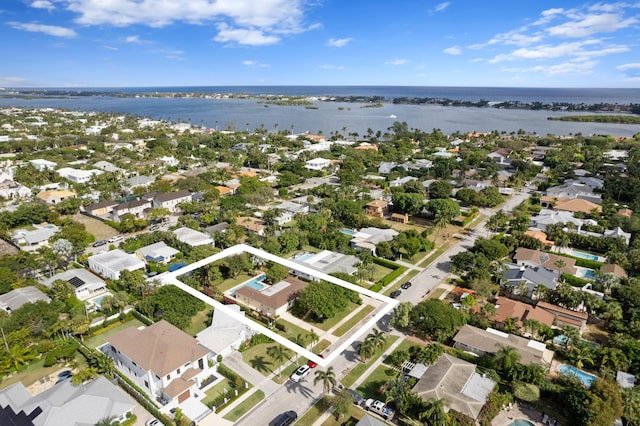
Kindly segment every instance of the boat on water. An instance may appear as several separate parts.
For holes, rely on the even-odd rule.
[[[394,119],[397,118],[397,116],[393,114],[389,115],[389,119],[390,118]]]

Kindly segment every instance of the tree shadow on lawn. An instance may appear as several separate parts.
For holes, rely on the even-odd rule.
[[[306,398],[306,399],[310,399],[315,398],[314,391],[310,388],[301,383],[296,383],[288,379],[285,385],[288,393],[292,393],[299,394]]]
[[[260,372],[264,374],[265,373],[273,373],[273,370],[267,366],[274,364],[271,362],[266,360],[264,356],[258,355],[257,355],[249,361],[251,367]]]
[[[357,389],[357,392],[361,394],[365,398],[371,398],[380,399],[383,394],[383,390],[385,383],[394,378],[398,373],[392,369],[389,368],[384,371],[386,377],[387,376],[386,380],[379,380],[369,381],[365,380]]]

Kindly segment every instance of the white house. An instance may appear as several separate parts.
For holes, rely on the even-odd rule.
[[[112,220],[116,221],[120,221],[122,216],[126,214],[132,214],[139,218],[144,217],[145,211],[152,209],[152,201],[150,200],[140,199],[142,200],[135,200],[127,201],[116,206],[111,210],[111,216]]]
[[[192,194],[187,190],[180,190],[175,192],[167,193],[158,193],[153,199],[153,208],[164,208],[168,209],[172,213],[176,212],[178,204],[192,201]]]
[[[328,159],[320,158],[316,158],[314,159],[308,160],[305,165],[305,167],[309,170],[322,170],[327,168],[331,166],[332,165],[332,161]]]
[[[71,269],[55,275],[43,281],[45,286],[50,288],[55,280],[61,280],[69,283],[74,287],[76,296],[80,300],[85,300],[106,292],[106,282],[96,275],[84,269]]]
[[[51,299],[40,290],[33,286],[28,286],[15,289],[7,293],[0,295],[0,309],[1,309],[9,313],[18,309],[28,303],[34,303],[38,301],[44,301],[48,303]]]
[[[197,334],[196,338],[200,344],[204,346],[208,349],[215,355],[221,355],[225,357],[239,348],[242,343],[255,333],[251,328],[233,318],[222,310],[216,309],[213,313],[213,319],[210,327]],[[232,304],[226,306],[230,309],[235,311],[239,314],[244,316],[244,312],[242,312],[240,306]]]
[[[80,183],[80,184],[89,182],[94,175],[98,175],[103,173],[103,171],[97,170],[83,170],[66,167],[57,170],[57,173],[62,177],[71,181],[75,183]]]
[[[193,247],[201,245],[214,245],[214,240],[210,236],[204,233],[186,227],[182,227],[173,231],[174,234],[178,240],[189,245]]]
[[[153,261],[159,263],[165,264],[169,262],[176,257],[179,251],[167,245],[163,240],[159,242],[155,243],[141,248],[136,251],[136,255],[142,260],[146,262]]]
[[[89,257],[88,260],[90,269],[94,272],[108,279],[115,280],[119,279],[120,273],[125,270],[132,271],[145,268],[145,263],[133,255],[130,255],[120,250],[116,249],[116,250],[107,251]]]
[[[166,413],[181,406],[186,415],[193,420],[209,412],[208,408],[198,400],[206,395],[199,390],[202,383],[213,375],[214,369],[209,366],[210,351],[196,341],[197,340],[166,321],[162,320],[143,329],[130,327],[107,338],[107,343],[98,349],[114,359],[116,367],[153,399],[159,401],[163,406],[160,410]]]
[[[179,160],[172,156],[164,156],[158,159],[163,162],[167,167],[177,167],[179,163]]]
[[[57,165],[57,163],[43,159],[32,159],[34,160],[29,160],[29,163],[39,171],[48,170],[54,170]]]

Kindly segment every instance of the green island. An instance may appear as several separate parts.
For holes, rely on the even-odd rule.
[[[587,122],[607,123],[624,124],[640,124],[640,116],[634,115],[580,115],[576,116],[548,117],[548,120],[553,121]]]

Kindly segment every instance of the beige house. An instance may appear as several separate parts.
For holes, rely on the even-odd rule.
[[[374,200],[370,202],[365,206],[365,214],[369,216],[381,218],[388,215],[389,211],[388,202],[384,200]]]
[[[296,278],[289,277],[284,280],[260,290],[255,289],[248,286],[242,287],[235,292],[234,297],[240,303],[247,306],[256,311],[274,318],[286,312],[292,305],[295,299],[296,294],[305,287],[307,283]]]
[[[63,201],[70,198],[76,198],[76,194],[74,191],[64,190],[46,190],[41,192],[37,194],[37,198],[44,201],[48,204],[58,204]]]

